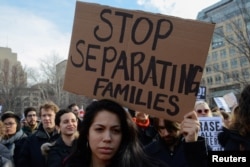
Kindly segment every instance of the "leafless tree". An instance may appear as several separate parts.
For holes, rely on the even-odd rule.
[[[40,60],[40,65],[39,72],[35,72],[34,74],[33,69],[29,71],[33,74],[31,78],[36,83],[33,87],[40,89],[42,101],[51,100],[55,102],[58,106],[65,108],[68,104],[73,103],[77,103],[81,108],[81,106],[85,107],[91,100],[83,96],[78,95],[67,92],[63,90],[64,76],[66,68],[66,63],[62,68],[63,72],[61,74],[60,69],[61,68],[57,69],[57,65],[62,62],[63,62],[61,57],[60,59],[60,56],[54,53],[49,56],[46,56]],[[39,78],[36,77],[39,76]]]
[[[221,72],[226,78],[230,78],[234,81],[236,81],[242,85],[244,86],[248,84],[249,84],[250,70],[249,72],[250,66],[249,67],[250,61],[250,12],[249,7],[246,6],[246,0],[239,0],[235,2],[238,9],[236,12],[226,15],[224,19],[226,20],[224,25],[220,27],[217,27],[214,33],[212,44],[212,47],[216,47],[222,45],[228,44],[230,53],[231,53],[234,58],[239,62],[240,62],[241,68],[242,66],[241,71],[233,73],[229,73],[229,72],[216,67],[212,67],[215,72]]]
[[[19,104],[21,103],[19,97],[20,91],[27,86],[27,84],[26,80],[27,76],[22,67],[20,63],[13,64],[12,65],[8,59],[4,59],[2,67],[0,70],[0,96],[0,102],[2,106],[2,110],[5,111],[10,110],[14,112],[19,113],[20,111],[20,106]]]

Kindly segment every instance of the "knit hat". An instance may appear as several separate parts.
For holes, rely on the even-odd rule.
[[[3,114],[1,117],[2,122],[3,121],[8,118],[14,118],[18,121],[16,122],[20,122],[20,117],[13,112],[11,111],[7,111],[4,113]]]

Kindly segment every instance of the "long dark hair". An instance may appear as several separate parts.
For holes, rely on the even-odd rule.
[[[240,135],[244,136],[250,133],[250,85],[247,85],[243,90],[241,93],[239,100],[239,103],[237,111],[233,113],[233,118],[231,124],[230,129],[238,131],[240,134]]]
[[[77,143],[76,147],[71,155],[68,160],[67,165],[69,167],[85,166],[89,166],[91,162],[91,151],[88,145],[88,139],[87,137],[89,133],[90,126],[91,126],[96,115],[101,111],[105,110],[117,115],[120,121],[122,134],[122,140],[119,148],[117,153],[113,158],[111,164],[108,166],[113,167],[137,167],[152,166],[156,166],[150,162],[152,162],[144,153],[139,143],[136,127],[131,117],[128,112],[126,112],[122,106],[115,102],[110,100],[105,99],[98,101],[93,101],[86,109],[85,115],[81,125],[82,127]]]

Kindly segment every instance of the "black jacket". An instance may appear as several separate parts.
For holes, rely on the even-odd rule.
[[[156,159],[160,160],[168,164],[173,167],[206,167],[207,165],[207,149],[205,141],[205,139],[201,137],[199,137],[197,142],[195,142],[187,143],[181,139],[174,149],[174,151],[170,151],[166,146],[163,140],[159,138],[158,140],[153,142],[145,147],[144,149],[146,153],[147,154],[152,157]]]
[[[19,167],[45,167],[46,161],[44,156],[42,155],[41,150],[41,145],[47,142],[52,142],[56,140],[59,136],[59,135],[56,130],[50,135],[44,130],[42,124],[40,124],[38,130],[33,134],[27,138],[22,148],[21,153],[22,156],[19,159],[18,164],[19,165],[15,167],[21,166]]]
[[[240,135],[237,131],[229,130],[225,128],[223,128],[223,131],[218,134],[218,140],[220,144],[224,149],[226,151],[239,151],[241,146],[244,152],[245,151],[250,151],[250,134],[249,134],[244,137]]]
[[[151,161],[147,160],[147,162],[146,162],[142,159],[136,159],[138,160],[133,162],[136,162],[132,165],[129,166],[132,167],[171,167],[167,164],[165,164],[165,162],[150,158]],[[90,166],[89,162],[86,161],[83,156],[85,155],[80,156],[70,157],[69,159],[63,167],[88,167]],[[111,164],[106,167],[118,167],[120,166],[119,163],[121,161],[117,160],[113,160]],[[142,162],[139,164],[141,164],[140,166],[136,163],[138,162]]]
[[[50,167],[62,167],[65,160],[70,154],[72,150],[72,146],[67,146],[62,139],[61,136],[56,140],[56,141],[55,145],[50,148],[49,153],[47,159],[47,166]],[[74,145],[74,142],[73,143]]]

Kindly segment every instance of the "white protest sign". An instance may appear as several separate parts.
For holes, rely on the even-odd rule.
[[[231,111],[228,105],[223,97],[214,97],[214,100],[219,108],[223,108],[226,112],[230,112]]]
[[[200,136],[201,136],[205,138],[207,144],[211,147],[213,151],[219,151],[223,150],[223,149],[219,143],[218,140],[218,133],[222,132],[222,118],[220,117],[199,117],[200,125],[199,137]]]
[[[226,102],[230,108],[231,107],[232,107],[238,104],[237,99],[234,93],[232,91],[231,93],[225,94],[223,97]]]

